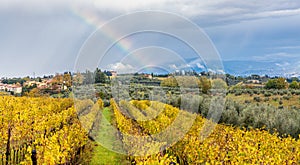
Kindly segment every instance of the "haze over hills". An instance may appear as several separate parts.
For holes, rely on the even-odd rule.
[[[295,59],[289,59],[285,60],[279,59],[277,60],[262,61],[248,60],[223,60],[222,63],[224,71],[224,73],[226,73],[238,76],[247,76],[252,74],[265,75],[271,76],[286,77],[300,77],[300,70],[299,65],[300,67],[300,61],[299,61]],[[188,64],[185,69],[181,68],[183,70],[187,70],[191,68],[195,71],[198,72],[204,71],[208,71],[210,70],[206,68],[206,65],[202,63],[204,62],[198,61],[201,59],[189,59],[187,60]]]
[[[288,61],[280,61],[282,62],[276,61],[271,62],[265,61],[266,62],[260,61],[261,62],[253,61],[238,61],[233,60],[229,61],[224,61],[223,63],[226,74],[227,73],[235,75],[241,75],[241,76],[254,74],[263,75],[275,76],[292,77],[299,77],[300,73],[299,69],[297,70],[298,65],[296,61],[286,62]]]
[[[272,77],[276,76],[281,77],[296,77],[300,78],[299,62],[297,60],[293,61],[292,60],[288,61],[253,61],[231,60],[222,60],[223,70],[218,71],[218,73],[224,73],[233,75],[238,76],[248,76],[253,74],[262,75],[260,76],[267,75]],[[163,70],[158,67],[149,68],[145,68],[139,71],[140,72],[146,73],[165,74],[173,72],[192,71],[199,73],[203,71],[207,72],[208,71],[214,71],[208,68],[203,62],[194,62],[197,60],[188,59],[187,64],[173,63],[166,63],[165,66],[168,67],[168,70]],[[103,68],[99,67],[100,69],[105,70],[117,70],[121,69],[119,73],[135,73],[135,71],[131,69],[130,71],[125,68],[118,67],[112,68]],[[36,77],[46,75],[55,75],[55,73],[46,73],[42,75],[36,75]],[[12,76],[15,77],[25,77],[20,75],[18,76]],[[123,66],[121,67],[127,66],[123,64],[119,64]],[[134,67],[129,65],[130,69]],[[30,77],[33,75],[25,75]],[[1,74],[0,77],[4,77]]]

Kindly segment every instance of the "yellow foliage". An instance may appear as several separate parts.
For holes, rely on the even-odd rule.
[[[279,137],[278,134],[270,134],[269,132],[262,129],[254,129],[246,130],[220,124],[216,124],[211,134],[205,138],[202,136],[204,124],[212,123],[199,115],[197,115],[194,124],[183,138],[170,148],[165,151],[169,154],[164,155],[159,153],[150,156],[132,157],[137,164],[169,164],[171,161],[176,162],[176,157],[179,158],[179,164],[300,164],[300,140],[297,140],[291,137],[283,138]],[[118,111],[118,108],[115,108],[115,117],[119,122],[118,127],[129,134],[137,135],[137,132],[133,131],[132,127],[139,127],[147,134],[157,134],[174,122],[174,118],[178,117],[178,113],[185,113],[186,116],[189,116],[187,112],[180,110],[169,105],[157,102],[133,101],[129,102],[136,107],[126,106],[128,112],[135,113],[139,110],[128,110],[128,109],[139,108],[140,112],[138,112],[139,115],[143,114],[147,115],[148,110],[161,112],[157,116],[146,121],[137,121],[127,118]],[[163,146],[168,139],[161,138],[157,145]],[[122,139],[126,143],[130,143],[130,139]],[[154,150],[150,147],[148,153]],[[131,128],[124,129],[125,125],[126,126]],[[187,121],[182,120],[183,123]],[[124,101],[122,104],[126,104]]]

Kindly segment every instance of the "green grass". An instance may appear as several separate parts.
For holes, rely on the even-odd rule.
[[[99,133],[98,138],[102,138],[95,141],[102,141],[100,145],[99,143],[95,142],[95,146],[93,151],[93,155],[90,164],[93,165],[100,165],[104,164],[104,165],[125,164],[129,164],[129,163],[126,159],[126,155],[120,154],[115,152],[108,149],[107,148],[113,148],[117,151],[119,149],[114,147],[118,146],[122,146],[122,142],[116,137],[116,132],[112,128],[111,124],[113,123],[112,116],[113,115],[110,109],[106,107],[106,108],[103,109],[102,114],[101,124]],[[101,144],[106,144],[104,145],[107,147],[104,147]],[[109,122],[104,122],[104,120],[108,121]],[[123,148],[119,148],[120,151]]]
[[[126,164],[126,157],[123,155],[117,153],[113,151],[111,151],[102,146],[98,144],[96,145],[93,151],[93,155],[92,159],[90,163],[92,165],[107,165],[122,164]]]
[[[102,112],[102,115],[110,122],[112,122],[112,113],[109,107],[105,107]]]
[[[279,102],[280,98],[284,97],[280,95],[273,95],[269,97],[269,101],[264,101],[264,100],[266,97],[262,94],[256,95],[258,94],[253,94],[253,96],[251,96],[248,94],[242,94],[238,96],[236,96],[233,94],[229,94],[228,93],[227,98],[230,98],[240,103],[244,103],[246,99],[247,100],[248,100],[252,103],[258,103],[252,99],[256,96],[258,96],[260,97],[262,101],[259,103],[268,103],[276,107],[278,107],[280,105]],[[300,108],[300,96],[296,95],[292,95],[292,97],[288,100],[282,99],[283,104],[282,104],[284,107],[295,106],[299,108]],[[273,101],[275,100],[271,99],[276,97],[277,99],[277,101]]]

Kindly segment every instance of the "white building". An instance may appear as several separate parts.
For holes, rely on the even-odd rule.
[[[5,88],[5,84],[0,83],[0,91],[4,91],[6,87]]]
[[[0,91],[14,92],[14,94],[18,94],[22,93],[22,87],[18,85],[14,84],[4,84],[0,83]]]

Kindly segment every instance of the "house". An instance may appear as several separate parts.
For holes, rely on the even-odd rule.
[[[37,87],[37,88],[42,89],[44,89],[48,87],[47,83],[43,82],[38,82],[36,83]]]
[[[4,91],[6,88],[6,84],[4,84],[0,83],[0,91]]]
[[[22,85],[25,86],[31,86],[36,85],[36,81],[27,81]]]
[[[108,77],[115,78],[117,76],[117,72],[115,71],[104,71],[104,75],[105,73]]]
[[[117,76],[117,72],[115,71],[110,71],[112,75],[112,77],[116,77]]]
[[[21,94],[22,92],[22,86],[15,84],[4,84],[0,83],[0,90],[2,91],[13,92],[15,94]]]
[[[50,80],[43,80],[42,82],[36,81],[28,81],[23,84],[23,86],[32,86],[36,85],[37,88],[41,89],[45,89],[50,87],[51,85],[51,83],[52,79]]]
[[[15,93],[13,94],[21,94],[22,92],[22,86],[18,85],[13,85],[12,84],[10,92],[11,91]]]
[[[251,83],[254,84],[260,84],[262,82],[260,80],[250,79],[251,80],[247,80],[246,83],[251,84]]]
[[[152,79],[153,78],[151,74],[144,74],[145,78]]]

